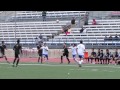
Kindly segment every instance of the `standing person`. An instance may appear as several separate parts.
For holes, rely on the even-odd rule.
[[[47,45],[46,44],[45,42],[42,48],[41,46],[42,52],[42,54],[45,60],[46,57],[47,60],[45,61],[48,61],[48,53],[49,49]]]
[[[109,49],[106,49],[106,55],[105,56],[106,64],[109,64],[110,62],[110,54]],[[105,63],[105,62],[104,61],[104,63]]]
[[[41,65],[42,63],[42,45],[38,45],[40,46],[37,46],[39,58],[38,59],[38,64],[41,58]]]
[[[104,54],[102,49],[100,52],[100,61],[102,65],[104,62]]]
[[[63,54],[61,57],[61,65],[63,62],[63,56],[66,56],[67,61],[68,59],[68,64],[70,64],[69,56],[69,52],[67,47],[66,44],[64,44],[63,49],[64,49]]]
[[[43,21],[46,21],[46,11],[43,11],[42,13]]]
[[[71,21],[71,24],[74,25],[75,25],[75,18],[73,17]]]
[[[7,62],[7,63],[11,64],[10,63],[7,59],[6,55],[5,54],[5,48],[7,51],[7,48],[5,44],[4,45],[4,41],[2,41],[2,45],[0,46],[1,56],[0,58],[3,58],[4,57]]]
[[[81,40],[79,45],[77,47],[77,53],[79,57],[80,61],[79,62],[79,67],[82,67],[82,63],[84,58],[85,46],[83,43],[83,41]]]
[[[96,56],[95,61],[97,61],[97,64],[99,64],[100,56],[100,50],[99,48]]]
[[[13,48],[13,49],[15,53],[15,58],[13,62],[13,68],[15,63],[16,61],[16,66],[17,68],[20,58],[20,53],[22,53],[22,46],[20,44],[20,40],[18,38],[17,43]]]
[[[69,47],[72,51],[73,60],[77,63],[79,62],[76,60],[77,50],[76,44],[74,44],[70,47]]]

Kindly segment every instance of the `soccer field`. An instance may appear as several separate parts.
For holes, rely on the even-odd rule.
[[[49,63],[44,64],[30,63],[20,63],[18,67],[12,67],[12,65],[4,63],[0,63],[0,79],[120,79],[120,66],[110,65],[103,65],[87,64],[83,65],[83,67],[79,68],[78,66],[74,64],[69,64],[71,65],[63,64],[51,63],[47,64]]]

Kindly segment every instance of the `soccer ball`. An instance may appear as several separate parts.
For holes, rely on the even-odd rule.
[[[56,23],[59,23],[59,20],[56,20]]]

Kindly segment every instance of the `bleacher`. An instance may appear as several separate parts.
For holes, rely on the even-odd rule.
[[[80,33],[80,27],[75,27],[71,28],[71,33],[66,36],[65,33],[59,34],[57,33],[62,30],[62,26],[63,26],[69,23],[70,24],[72,17],[78,17],[82,18],[83,17],[86,15],[87,11],[48,11],[47,14],[47,21],[43,22],[42,19],[42,12],[36,11],[18,11],[15,18],[15,16],[10,16],[12,17],[8,19],[11,21],[15,21],[16,19],[16,22],[8,22],[0,23],[0,39],[8,42],[7,43],[7,44],[12,45],[13,42],[13,44],[16,42],[15,37],[20,39],[23,46],[28,45],[35,45],[35,38],[39,35],[50,37],[54,34],[58,34],[52,38],[50,38],[46,41],[44,41],[48,44],[49,48],[62,48],[62,44],[65,42],[69,45],[73,43],[74,43],[78,44],[80,40],[84,40],[83,41],[87,48],[93,48],[114,47],[120,47],[120,42],[119,40],[115,41],[114,40],[110,41],[106,41],[104,40],[105,36],[109,37],[110,35],[114,36],[117,35],[115,34],[120,35],[120,19],[96,20],[97,21],[97,25],[92,25],[92,20],[89,20],[88,25],[84,25],[83,27],[84,29],[83,33]],[[78,21],[78,19],[76,18],[76,23],[79,24]],[[56,22],[57,19],[59,19],[59,22]],[[16,37],[15,34],[15,30],[16,32]]]
[[[60,36],[56,36],[54,39],[50,39],[51,42],[48,42],[48,44],[50,44],[54,42],[55,45],[57,45],[65,42],[69,44],[76,43],[78,44],[80,40],[83,40],[84,44],[86,44],[86,47],[88,44],[88,48],[90,47],[91,49],[90,45],[95,48],[94,45],[96,46],[96,43],[98,47],[97,47],[98,49],[100,43],[103,47],[104,45],[108,47],[109,45],[111,48],[111,45],[118,47],[120,42],[118,39],[117,41],[113,39],[110,41],[111,40],[107,41],[105,40],[105,36],[109,37],[111,34],[114,38],[116,34],[119,35],[120,35],[120,26],[118,20],[114,21],[116,20],[111,20],[111,23],[110,20],[104,20],[108,22],[104,22],[102,19],[101,21],[99,20],[100,23],[96,25],[85,25],[83,26],[85,29],[83,33],[80,33],[80,29],[82,28],[72,28],[71,35],[70,33],[67,37],[65,34],[60,34]],[[92,23],[92,20],[90,20],[89,23]],[[115,22],[112,22],[113,21]]]
[[[52,21],[57,19],[62,20],[69,20],[73,17],[78,18],[80,17],[81,18],[85,16],[87,14],[85,13],[89,13],[86,11],[47,11],[47,12],[46,16],[47,20],[51,21],[52,19]],[[18,13],[17,11],[16,18],[14,14],[9,20],[10,21],[16,21],[14,20],[21,21],[42,21],[42,12],[40,11],[19,11]]]
[[[7,23],[0,23],[0,34],[1,34],[0,36],[1,40],[7,41],[7,44],[10,44],[15,42],[16,41],[15,38],[15,31],[16,33],[16,38],[21,40],[21,43],[23,44],[27,43],[25,44],[30,44],[35,43],[35,38],[41,34],[43,36],[52,36],[52,34],[57,34],[59,30],[60,32],[62,29],[62,25],[66,25],[66,20],[65,22],[63,21],[58,22],[60,23],[56,23],[55,21],[53,22],[19,22],[15,23],[11,22]]]

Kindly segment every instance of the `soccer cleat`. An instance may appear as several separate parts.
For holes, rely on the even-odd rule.
[[[82,67],[81,63],[80,65],[79,63],[79,67]]]
[[[68,61],[68,64],[70,64],[70,61]]]
[[[14,65],[11,66],[14,67]]]

